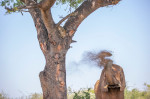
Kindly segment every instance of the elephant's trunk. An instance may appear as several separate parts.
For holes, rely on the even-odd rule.
[[[112,68],[113,62],[111,61],[109,61],[104,68],[105,70],[106,84],[107,82],[108,87],[111,86],[115,86],[119,84],[119,83],[115,77],[115,75]]]

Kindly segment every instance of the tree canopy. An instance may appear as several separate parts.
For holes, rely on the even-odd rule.
[[[28,12],[27,8],[24,7],[26,6],[24,2],[26,0],[3,0],[1,1],[0,2],[0,6],[4,7],[6,9],[6,13],[9,14],[13,12]],[[63,4],[61,5],[66,4],[68,5],[70,9],[75,9],[84,1],[82,0],[56,0],[56,5]],[[39,3],[43,1],[41,0],[33,0],[36,2],[34,3]],[[22,10],[25,9],[27,10]]]

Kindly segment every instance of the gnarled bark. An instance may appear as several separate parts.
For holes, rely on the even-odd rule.
[[[40,72],[40,79],[43,91],[43,98],[46,99],[66,99],[67,97],[66,81],[66,76],[65,61],[65,55],[61,54],[62,53],[58,53],[52,56],[50,55],[46,56],[49,58],[45,59],[48,61],[46,61],[46,65],[44,71]]]

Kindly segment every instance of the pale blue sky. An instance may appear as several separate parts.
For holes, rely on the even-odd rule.
[[[150,9],[150,0],[122,0],[117,6],[101,8],[96,11],[87,18],[83,22],[79,27],[73,39],[78,43],[72,44],[72,48],[68,51],[67,56],[66,62],[67,66],[67,85],[72,87],[72,89],[77,90],[81,88],[93,87],[95,83],[99,78],[101,70],[95,66],[89,66],[79,62],[82,58],[82,54],[87,51],[112,50],[114,55],[113,58],[116,64],[120,65],[124,69],[126,80],[131,89],[136,87],[142,90],[144,82],[150,84],[150,62],[149,64],[150,58]],[[43,70],[45,63],[45,61],[37,40],[37,34],[31,16],[27,13],[23,16],[19,13],[8,15],[4,15],[5,11],[3,8],[0,8],[0,91],[4,91],[12,97],[16,97],[22,95],[27,95],[31,93],[37,92],[41,92],[40,82],[38,76],[39,72]],[[57,23],[59,19],[58,15],[65,15],[64,6],[58,7],[54,6],[52,11],[55,20]]]

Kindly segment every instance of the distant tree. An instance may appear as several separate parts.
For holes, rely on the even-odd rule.
[[[6,94],[3,92],[1,92],[0,95],[0,99],[9,99],[7,94]]]
[[[6,13],[19,12],[29,12],[31,15],[33,19],[37,32],[38,39],[40,47],[44,55],[46,60],[46,64],[44,69],[40,74],[40,79],[43,92],[43,98],[46,99],[65,99],[67,98],[66,77],[65,60],[66,54],[69,48],[70,48],[70,44],[74,42],[72,39],[78,27],[84,19],[97,9],[101,7],[104,7],[110,5],[116,5],[121,0],[68,0],[38,0],[40,1],[34,0],[1,0],[0,3],[1,6],[5,7],[6,11]],[[75,9],[74,12],[73,12],[69,14],[57,23],[54,22],[51,12],[52,7],[55,3],[58,4],[64,4],[68,3],[71,7]],[[60,26],[63,21],[67,20],[63,26]]]

